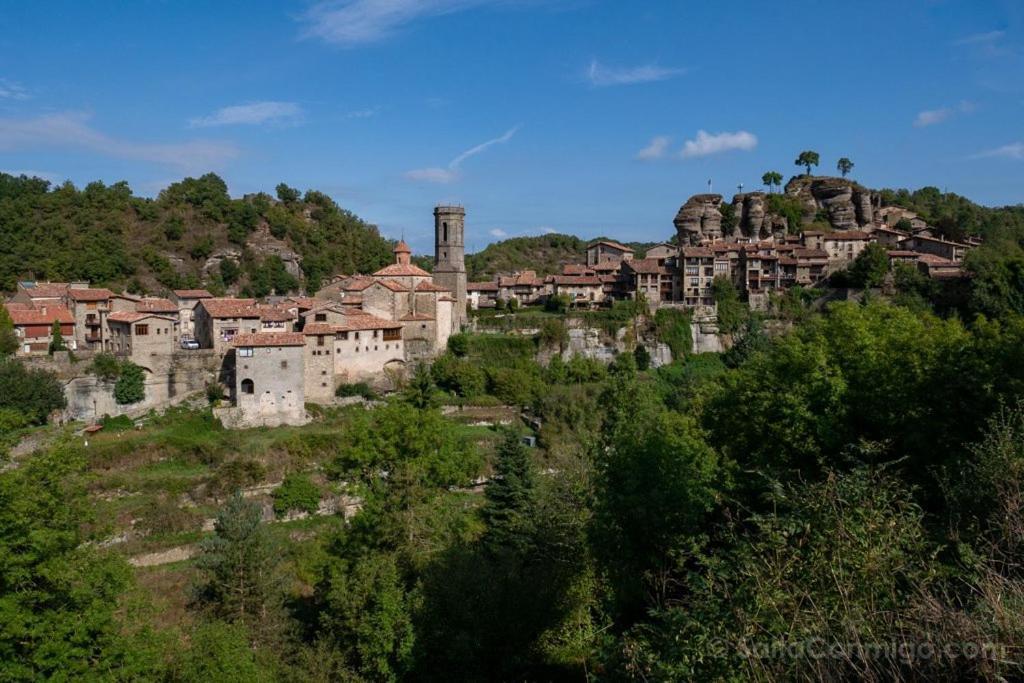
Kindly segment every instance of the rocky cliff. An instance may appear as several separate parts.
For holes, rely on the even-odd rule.
[[[772,211],[768,194],[759,191],[734,195],[730,204],[724,204],[722,196],[717,194],[699,194],[691,196],[680,208],[674,220],[680,244],[697,244],[706,239],[747,237],[754,238],[766,238],[774,234],[783,234],[790,229],[787,218]],[[786,196],[799,202],[802,212],[801,220],[804,224],[824,219],[836,230],[856,229],[871,223],[873,218],[872,192],[849,179],[832,177],[798,176],[791,179],[785,188]]]
[[[837,230],[857,229],[872,222],[873,216],[872,195],[871,191],[848,179],[836,177],[796,176],[789,181],[785,187],[785,193],[800,200],[803,206],[804,222],[812,222],[819,213],[824,213],[832,227]]]

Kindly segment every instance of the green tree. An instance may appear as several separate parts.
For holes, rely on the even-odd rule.
[[[10,315],[5,306],[0,306],[0,357],[13,355],[17,350],[20,344],[19,340],[15,332],[13,322]]]
[[[762,176],[762,183],[769,189],[769,193],[771,193],[773,188],[781,185],[783,178],[782,174],[776,171],[767,171]]]
[[[9,409],[24,415],[28,422],[35,424],[44,424],[52,412],[67,406],[62,384],[53,373],[40,369],[28,369],[20,362],[12,358],[0,359],[0,409]]]
[[[854,164],[849,158],[843,157],[838,160],[837,164],[837,168],[844,179],[848,174],[854,167]]]
[[[141,402],[145,397],[145,377],[144,370],[136,364],[127,361],[121,364],[121,368],[114,387],[114,395],[116,402],[123,405]]]
[[[794,163],[796,165],[805,167],[807,176],[811,176],[811,166],[817,166],[820,160],[820,156],[816,151],[806,150],[800,153]]]
[[[284,617],[282,611],[283,593],[280,570],[280,554],[262,522],[261,506],[235,493],[218,514],[214,527],[214,534],[200,544],[200,553],[195,562],[201,577],[195,589],[196,604],[203,610],[215,618],[247,626],[255,640],[264,642],[282,628]]]
[[[321,496],[319,488],[313,482],[307,474],[293,473],[286,476],[281,484],[273,493],[273,505],[275,513],[279,516],[284,516],[287,512],[295,510],[313,514],[318,510]]]
[[[51,355],[56,352],[63,351],[67,348],[62,335],[60,323],[56,320],[54,320],[51,326],[50,340],[48,349],[48,353]]]
[[[301,191],[297,189],[293,188],[282,182],[276,186],[276,194],[278,199],[283,203],[287,205],[293,204],[299,201],[301,197]]]
[[[638,344],[634,350],[634,355],[637,367],[639,371],[645,371],[650,368],[651,360],[650,354],[646,347],[642,344]]]
[[[525,553],[531,541],[535,498],[535,488],[533,471],[528,450],[523,444],[517,430],[507,429],[498,449],[494,475],[485,488],[485,501],[481,514],[485,524],[484,545],[491,553],[498,554],[509,552],[517,554]]]
[[[419,363],[414,368],[413,375],[403,393],[404,400],[415,408],[422,410],[433,408],[436,404],[436,388],[430,368],[425,363]]]
[[[746,308],[739,298],[739,294],[735,286],[727,276],[716,276],[712,284],[712,293],[716,304],[718,324],[720,331],[727,334],[735,333],[741,326],[746,315]]]
[[[889,262],[888,249],[877,243],[871,243],[857,256],[847,269],[847,274],[851,285],[860,288],[880,287],[889,271]]]
[[[219,681],[225,683],[242,683],[250,681],[270,681],[274,678],[257,663],[248,632],[244,625],[215,620],[201,622],[190,634],[188,648],[180,658],[175,674],[178,681]]]

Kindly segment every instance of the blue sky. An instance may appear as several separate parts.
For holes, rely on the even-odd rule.
[[[854,178],[872,187],[938,186],[990,205],[1024,203],[1024,3],[1019,0],[890,0],[707,3],[676,0],[399,0],[160,2],[5,2],[0,13],[0,171],[35,173],[56,181],[127,180],[137,192],[152,196],[171,181],[212,170],[225,178],[233,195],[272,189],[279,182],[323,190],[394,238],[404,234],[418,252],[430,250],[433,204],[454,201],[467,206],[467,239],[473,251],[498,238],[555,231],[639,241],[668,238],[678,205],[713,179],[715,192],[757,188],[764,170],[780,170],[788,179],[800,149],[820,151],[823,173],[832,173],[840,155],[854,159]]]

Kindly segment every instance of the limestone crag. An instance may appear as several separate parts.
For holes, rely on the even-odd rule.
[[[674,224],[677,230],[680,244],[698,244],[704,239],[716,239],[722,237],[722,215],[720,209],[722,202],[722,195],[716,194],[698,194],[689,198],[679,210],[674,220]]]
[[[870,191],[849,179],[834,177],[797,176],[789,181],[785,187],[786,194],[798,198],[803,206],[803,219],[805,223],[814,220],[823,212],[830,225],[837,230],[847,230],[859,228],[872,222],[873,212]]]

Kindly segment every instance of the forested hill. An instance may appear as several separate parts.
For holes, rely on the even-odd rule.
[[[568,234],[549,234],[538,236],[511,238],[490,244],[481,251],[466,257],[469,280],[486,280],[498,274],[530,269],[542,275],[560,272],[563,265],[569,263],[579,263],[584,261],[587,246],[597,240],[614,238],[595,238],[587,241]],[[635,249],[639,258],[653,243],[624,243]]]
[[[0,289],[11,291],[18,279],[79,280],[141,293],[205,286],[215,293],[240,292],[257,296],[317,289],[323,279],[335,273],[371,272],[392,261],[391,246],[374,227],[338,205],[327,195],[312,189],[304,193],[281,183],[273,196],[263,193],[230,199],[225,182],[213,173],[171,184],[154,199],[135,196],[127,183],[93,182],[79,190],[69,182],[52,188],[46,180],[0,173]]]
[[[878,191],[883,205],[895,205],[914,211],[930,224],[936,226],[943,235],[955,239],[961,239],[967,235],[978,235],[988,239],[1005,238],[1020,241],[1024,240],[1024,204],[1001,207],[988,207],[977,204],[965,197],[949,192],[943,193],[937,187],[928,186],[914,191],[885,189]]]

